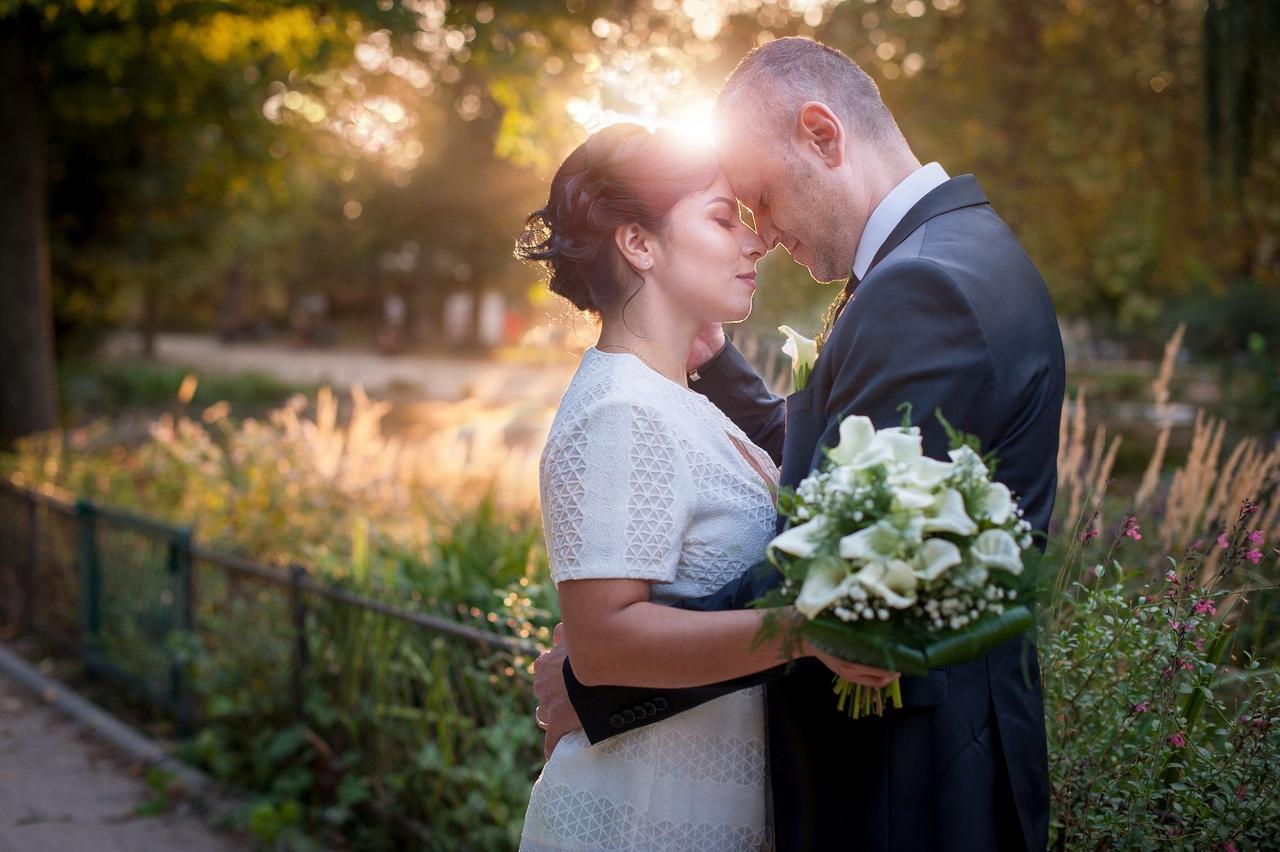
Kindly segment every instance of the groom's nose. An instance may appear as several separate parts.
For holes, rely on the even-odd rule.
[[[756,232],[766,247],[766,251],[770,251],[778,244],[781,235],[779,230],[773,224],[767,214],[755,214],[755,218]]]

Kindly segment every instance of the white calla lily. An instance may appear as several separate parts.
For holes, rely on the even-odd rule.
[[[922,438],[918,431],[914,429],[909,431],[899,430],[882,430],[878,435],[888,448],[892,455],[894,461],[905,463],[911,463],[922,457]]]
[[[807,522],[790,528],[777,536],[771,541],[769,546],[801,558],[808,558],[813,556],[821,542],[830,522],[826,516],[820,515]]]
[[[884,561],[891,557],[900,539],[899,532],[891,525],[882,521],[842,538],[839,544],[839,554],[842,558],[854,561]]]
[[[929,490],[939,485],[953,473],[954,464],[921,456],[912,463],[910,468],[902,478],[904,482],[921,489]]]
[[[918,557],[920,565],[918,576],[926,582],[934,581],[950,568],[962,562],[962,556],[958,547],[951,542],[944,539],[930,538],[924,541],[920,549]]]
[[[928,490],[908,487],[893,487],[894,499],[900,509],[913,511],[927,508],[935,501],[935,495]]]
[[[842,421],[839,429],[840,439],[836,447],[832,448],[828,454],[837,465],[848,466],[853,459],[865,452],[875,438],[875,430],[869,418],[862,416],[849,416]]]
[[[890,563],[880,562],[870,563],[854,575],[854,579],[870,593],[878,597],[888,605],[897,609],[907,609],[915,603],[914,584],[911,589],[902,594],[892,586],[892,582],[902,587],[903,568],[891,567],[895,562],[906,566],[905,573],[911,575],[914,581],[914,575],[909,565],[893,559]]]
[[[1003,483],[994,482],[989,484],[983,502],[983,512],[993,523],[1001,525],[1008,521],[1014,510],[1014,502],[1010,491]]]
[[[997,568],[1016,575],[1022,572],[1021,550],[1013,537],[1003,530],[994,529],[985,531],[978,536],[971,547],[970,552],[974,560],[989,568]]]
[[[813,565],[805,579],[794,604],[797,610],[811,619],[846,595],[853,582],[846,563],[833,559],[823,559]]]
[[[781,325],[778,330],[788,338],[782,347],[782,351],[792,359],[792,367],[795,391],[801,391],[807,382],[810,373],[818,355],[816,341],[800,334],[788,325]]]
[[[963,499],[958,491],[949,488],[938,494],[930,507],[925,510],[924,529],[930,532],[945,532],[960,535],[971,535],[977,532],[977,526],[966,512]]]

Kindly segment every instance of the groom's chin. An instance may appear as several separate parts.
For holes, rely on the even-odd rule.
[[[819,284],[833,284],[844,280],[848,278],[848,271],[837,272],[833,270],[816,269],[806,266],[812,279]]]

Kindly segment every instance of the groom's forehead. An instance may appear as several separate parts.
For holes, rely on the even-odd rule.
[[[750,205],[756,202],[771,173],[770,163],[755,146],[741,145],[729,146],[722,156],[722,162],[725,173],[736,196],[744,203]]]

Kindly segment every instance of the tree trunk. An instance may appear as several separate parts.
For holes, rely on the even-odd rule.
[[[45,200],[42,91],[37,50],[41,33],[36,16],[28,7],[23,7],[0,18],[0,139],[4,140],[5,155],[0,156],[0,369],[0,448],[10,448],[17,437],[57,426],[57,400]]]

